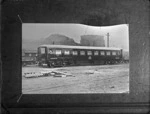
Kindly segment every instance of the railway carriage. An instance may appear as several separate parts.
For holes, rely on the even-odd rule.
[[[123,57],[122,56],[122,49],[120,48],[105,47],[101,47],[83,46],[77,46],[59,45],[42,45],[38,47],[38,61],[40,66],[46,65],[50,67],[60,66],[73,65],[79,65],[96,64],[113,64],[121,62]]]

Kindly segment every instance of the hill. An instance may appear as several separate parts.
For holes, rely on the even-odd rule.
[[[48,44],[63,45],[72,45],[76,46],[77,45],[81,45],[77,43],[73,40],[73,39],[68,37],[64,35],[57,34],[53,34],[44,39],[37,40],[25,39],[25,37],[22,41],[22,49],[29,50],[37,50],[37,47],[40,45],[44,44]]]
[[[48,37],[44,39],[42,43],[45,44],[53,44],[58,45],[56,44],[61,45],[80,45],[73,40],[73,39],[68,37],[64,35],[58,34],[53,34]]]

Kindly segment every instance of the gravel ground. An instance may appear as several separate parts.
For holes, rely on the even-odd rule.
[[[35,66],[22,67],[22,74],[29,72],[49,71],[53,71],[66,72],[72,74],[72,76],[70,77],[55,77],[51,76],[32,78],[28,78],[22,77],[22,90],[24,94],[60,94],[89,93],[128,93],[129,91],[129,64],[122,64],[118,65],[111,65],[91,66],[75,66],[69,67],[49,68],[42,68]]]

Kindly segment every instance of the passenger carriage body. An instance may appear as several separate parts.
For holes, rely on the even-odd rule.
[[[50,66],[48,67],[58,66],[73,65],[77,65],[94,64],[112,64],[120,62],[122,59],[122,49],[120,48],[102,47],[83,46],[77,46],[59,45],[42,45],[38,47],[38,57],[39,65],[45,65],[43,64]]]

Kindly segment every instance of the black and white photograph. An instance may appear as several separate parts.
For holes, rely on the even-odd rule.
[[[64,23],[57,23],[41,24],[27,23],[22,25],[22,92],[25,94],[65,94],[96,93],[129,93],[129,37],[128,24],[124,24],[111,26],[92,26],[80,24]]]
[[[147,114],[150,110],[149,105],[150,107],[150,60],[149,62],[150,54],[150,37],[149,20],[150,4],[149,0],[2,0],[0,9],[1,15],[1,54],[1,87],[0,89],[1,93],[0,97],[1,107],[0,107],[2,114],[41,114],[45,113],[52,114],[110,114],[127,114]]]

